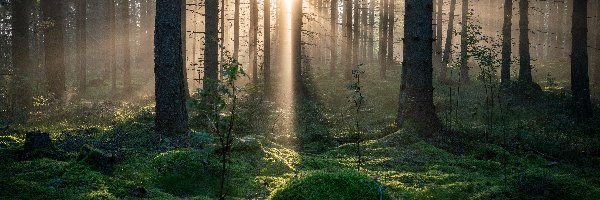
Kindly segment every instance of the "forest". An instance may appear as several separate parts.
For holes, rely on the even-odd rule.
[[[344,200],[463,199],[559,199],[600,200],[600,4],[599,0],[0,0],[0,199],[14,200],[35,199],[196,199]]]

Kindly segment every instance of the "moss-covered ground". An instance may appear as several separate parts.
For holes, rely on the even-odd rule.
[[[277,118],[275,103],[258,93],[245,96],[240,106],[240,122],[236,129],[228,182],[228,198],[233,199],[395,199],[600,199],[600,118],[580,122],[573,120],[569,107],[569,94],[559,87],[545,87],[544,92],[528,95],[497,95],[493,103],[485,98],[490,95],[480,81],[468,86],[436,85],[435,101],[439,116],[447,128],[433,138],[423,138],[409,127],[396,128],[393,124],[396,112],[399,82],[394,76],[382,81],[375,73],[367,73],[364,79],[365,106],[358,116],[353,113],[348,98],[350,94],[343,79],[324,75],[316,76],[306,83],[307,97],[296,101],[296,137],[289,140],[277,137],[272,125]],[[153,112],[150,100],[125,103],[120,101],[92,102],[82,100],[62,106],[40,106],[27,126],[11,126],[0,131],[0,199],[163,199],[217,199],[219,194],[219,147],[214,136],[201,129],[201,120],[191,117],[193,131],[182,139],[158,135],[153,132]],[[55,148],[25,158],[22,151],[25,132],[34,130],[51,133]],[[111,173],[101,173],[92,164],[81,159],[87,146],[114,157],[116,165]],[[363,132],[361,146],[362,161],[361,171],[357,172],[354,119],[358,119]]]

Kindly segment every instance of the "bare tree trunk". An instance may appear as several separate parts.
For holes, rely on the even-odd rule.
[[[374,36],[375,30],[374,31],[375,23],[375,0],[369,0],[369,21],[368,28],[369,26],[368,37],[368,49],[367,47],[369,60],[370,63],[374,63],[374,40],[375,34]]]
[[[433,85],[432,80],[433,76],[432,71],[432,55],[433,51],[431,43],[432,39],[432,0],[406,0],[405,6],[411,8],[406,10],[405,14],[404,33],[405,37],[404,56],[404,66],[402,72],[402,82],[399,105],[399,109],[396,121],[396,126],[401,127],[407,124],[412,124],[423,136],[431,136],[441,129],[441,123],[436,114],[433,102]]]
[[[352,43],[353,45],[352,38],[352,0],[344,0],[344,10],[343,10],[345,17],[344,23],[346,42],[346,47],[344,50],[344,54],[343,59],[345,62],[343,63],[344,67],[344,78],[347,80],[351,78],[352,60]]]
[[[519,49],[520,60],[519,79],[520,82],[528,84],[532,84],[533,82],[531,70],[531,58],[529,49],[530,45],[529,38],[529,19],[528,15],[529,5],[529,0],[520,0],[519,8],[520,16],[519,26],[520,30]]]
[[[388,44],[387,45],[388,49],[387,54],[387,60],[386,62],[389,68],[395,66],[394,53],[394,37],[395,17],[395,5],[394,0],[389,0],[388,11],[387,10],[388,17],[387,21],[388,27],[388,32],[387,37],[386,39]]]
[[[388,46],[387,48],[388,41],[387,43],[388,25],[388,14],[387,16],[388,8],[388,1],[390,0],[380,0],[380,25],[379,34],[380,34],[379,41],[379,53],[378,57],[380,66],[380,76],[381,80],[386,78],[387,68],[386,58],[387,54]]]
[[[331,43],[330,52],[331,56],[330,71],[330,76],[335,76],[336,67],[338,58],[337,57],[337,44],[338,24],[337,26],[338,18],[338,0],[331,0]]]
[[[443,8],[444,0],[437,0],[437,7],[436,32],[436,36],[434,45],[435,47],[434,52],[435,50],[434,64],[434,68],[438,68],[439,69],[442,64],[442,58],[443,50],[442,46],[443,36]]]
[[[257,55],[257,42],[258,20],[258,7],[257,0],[250,0],[250,20],[249,43],[249,50],[250,62],[252,73],[252,79],[254,83],[258,83],[258,78]]]
[[[460,63],[461,61],[460,70],[460,79],[461,83],[465,84],[469,84],[470,82],[469,74],[468,57],[468,43],[467,39],[468,35],[468,26],[469,4],[469,0],[463,0],[462,9],[462,17],[461,44],[460,49],[461,47]]]
[[[115,0],[108,0],[108,10],[107,14],[108,20],[108,38],[109,42],[108,53],[110,55],[109,62],[110,62],[109,67],[111,71],[111,93],[112,97],[116,97],[117,89],[117,74],[116,51],[116,13],[115,8],[116,4]]]
[[[353,17],[353,33],[352,40],[353,44],[352,51],[352,55],[353,61],[351,66],[352,68],[362,62],[360,59],[360,26],[361,28],[360,19],[360,0],[354,0],[354,4],[353,11],[354,12]],[[350,74],[351,76],[351,71]]]
[[[270,0],[264,0],[264,6],[263,10],[264,14],[264,49],[264,60],[263,64],[264,72],[263,76],[265,84],[265,87],[269,88],[270,86],[270,79],[271,74],[270,70],[271,66],[271,4]]]
[[[87,53],[87,0],[77,0],[77,31],[76,35],[77,47],[77,79],[79,92],[82,96],[86,93],[87,89],[87,59],[86,61]]]
[[[45,72],[48,90],[55,98],[61,101],[64,100],[64,94],[66,90],[64,51],[64,22],[63,1],[49,0],[41,0],[41,7],[43,14],[43,19],[53,22],[51,26],[44,28],[44,41],[45,63]]]
[[[239,31],[240,27],[240,0],[235,0],[234,3],[235,8],[234,9],[234,39],[233,37],[234,43],[233,58],[236,59],[240,59],[238,58],[239,50],[239,39],[240,35]]]
[[[294,87],[297,95],[302,93],[301,87],[302,69],[302,28],[303,24],[302,20],[303,16],[302,5],[302,0],[294,0],[292,7],[291,18],[292,26],[291,24],[292,54],[293,63],[292,70],[293,68]]]
[[[203,100],[203,103],[208,106],[214,102],[212,97],[216,96],[217,89],[218,73],[219,66],[218,61],[218,54],[219,38],[218,34],[219,14],[219,4],[216,0],[214,1],[205,1],[205,37],[204,60],[204,66],[203,89],[209,94],[208,97]]]
[[[129,37],[130,35],[130,27],[129,0],[124,0],[121,2],[125,5],[122,5],[123,27],[123,53],[124,59],[123,68],[124,72],[123,83],[123,89],[124,95],[131,94],[132,90],[131,69],[131,53]]]
[[[512,12],[513,4],[512,0],[505,0],[504,7],[504,20],[502,32],[502,61],[501,76],[501,80],[502,84],[510,82],[510,77],[512,50],[512,20],[513,10]]]
[[[571,74],[571,84],[573,107],[573,111],[577,118],[591,118],[593,115],[592,106],[590,96],[588,66],[588,37],[587,6],[588,0],[577,0],[573,2],[572,36]]]
[[[185,84],[186,80],[184,66],[184,59],[182,31],[182,12],[184,12],[182,4],[183,0],[157,0],[156,5],[155,50],[155,85],[156,109],[155,130],[161,134],[183,134],[187,132],[188,128],[188,118],[186,106],[186,98],[188,91]]]
[[[443,56],[442,59],[442,65],[441,67],[439,80],[443,82],[447,81],[447,75],[448,65],[451,61],[452,57],[452,45],[454,26],[454,21],[456,4],[456,0],[451,0],[450,4],[449,17],[448,26],[446,34],[446,38]]]
[[[30,78],[29,74],[32,67],[32,64],[29,58],[30,49],[29,48],[29,42],[31,41],[29,37],[29,24],[31,20],[30,13],[32,9],[33,3],[31,0],[23,0],[13,2],[12,27],[13,30],[12,35],[12,62],[14,70],[14,78],[11,95],[11,108],[9,108],[10,118],[12,122],[21,123],[27,122],[29,110],[32,105],[32,93],[30,83]]]

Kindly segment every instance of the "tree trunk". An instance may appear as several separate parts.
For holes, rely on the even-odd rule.
[[[264,14],[263,13],[264,19],[264,51],[263,64],[264,72],[263,76],[265,84],[265,87],[269,88],[270,86],[270,79],[271,74],[270,70],[271,62],[271,11],[271,5],[270,0],[264,0],[264,6],[263,10]]]
[[[10,112],[11,114],[10,118],[12,122],[23,123],[27,121],[28,117],[29,109],[32,105],[32,95],[30,83],[29,73],[32,67],[29,57],[30,50],[29,45],[30,40],[29,35],[30,12],[34,3],[30,0],[20,0],[13,3],[13,11],[12,26],[13,30],[12,34],[12,60],[15,79],[13,83],[11,95],[12,95]]]
[[[235,8],[234,9],[234,39],[233,37],[234,43],[233,58],[236,59],[240,59],[238,58],[239,50],[239,40],[240,18],[240,0],[235,0],[234,3]]]
[[[117,58],[116,51],[116,17],[115,8],[116,4],[115,0],[110,0],[106,3],[108,3],[108,10],[107,14],[108,22],[108,28],[107,35],[109,42],[108,46],[109,62],[110,62],[109,67],[111,71],[111,88],[112,96],[116,98],[117,88],[117,69],[116,56]]]
[[[587,22],[587,0],[577,0],[573,2],[572,36],[571,74],[571,84],[573,107],[573,111],[577,118],[589,118],[593,115],[591,102],[589,85],[588,64],[587,36],[588,31]]]
[[[435,46],[434,68],[436,67],[439,69],[442,64],[442,56],[443,50],[442,46],[443,32],[443,0],[437,0],[437,8],[436,31]]]
[[[465,84],[469,84],[470,82],[469,74],[468,57],[468,43],[467,39],[468,35],[468,26],[469,4],[469,0],[463,0],[462,11],[461,45],[461,49],[460,62],[461,62],[460,69],[460,79],[461,83]]]
[[[368,28],[369,26],[368,37],[368,57],[369,63],[374,63],[374,37],[375,29],[374,31],[375,23],[375,0],[369,0],[369,21]]]
[[[249,43],[249,50],[250,62],[252,73],[252,79],[254,83],[257,83],[258,79],[257,55],[257,42],[258,20],[258,5],[257,0],[250,0],[250,20]]]
[[[331,0],[331,45],[330,52],[331,56],[330,69],[330,76],[335,76],[336,67],[337,63],[337,44],[338,24],[337,26],[338,18],[338,0]]]
[[[450,4],[449,17],[448,26],[446,34],[446,38],[444,50],[442,60],[442,65],[440,71],[440,75],[439,80],[443,82],[447,81],[447,75],[448,65],[451,61],[452,57],[452,45],[454,26],[455,11],[456,5],[456,0],[451,0]]]
[[[291,19],[292,27],[291,25],[292,53],[293,64],[292,69],[293,69],[294,87],[296,91],[295,95],[296,94],[302,94],[302,87],[301,83],[302,73],[302,28],[303,23],[302,20],[303,16],[302,9],[302,0],[294,0],[292,7],[291,15]]]
[[[210,95],[204,99],[204,104],[209,107],[213,102],[212,98],[216,95],[217,90],[218,72],[218,52],[219,40],[218,36],[219,12],[218,1],[205,1],[205,37],[204,60],[204,71],[203,84],[204,90]]]
[[[352,43],[353,45],[352,38],[352,0],[344,0],[344,10],[343,10],[345,17],[344,23],[346,42],[346,48],[344,48],[344,54],[343,59],[345,62],[343,63],[344,67],[344,77],[347,81],[351,78],[352,60]]]
[[[513,0],[505,0],[504,7],[504,20],[502,32],[502,56],[501,79],[501,83],[505,84],[510,82],[511,65],[512,45],[512,20],[513,10],[512,12],[513,6]]]
[[[406,9],[404,27],[405,42],[404,51],[404,66],[402,70],[402,82],[400,94],[399,109],[396,121],[396,125],[400,127],[404,125],[411,124],[424,136],[431,136],[441,129],[441,123],[436,114],[433,102],[432,61],[432,55],[433,51],[431,43],[432,39],[432,0],[406,0],[405,5]]]
[[[367,51],[368,53],[367,45],[368,31],[368,7],[366,1],[368,0],[361,0],[361,11],[360,9],[361,15],[361,50],[360,48],[361,56],[361,60],[364,65],[368,60],[367,55],[368,57]]]
[[[388,32],[386,40],[388,44],[387,45],[388,49],[387,54],[386,64],[387,62],[388,67],[392,67],[395,66],[394,53],[394,37],[395,17],[395,5],[394,0],[389,0],[388,10],[387,12],[388,16],[387,23],[388,28]]]
[[[361,28],[360,19],[361,19],[360,14],[360,0],[354,0],[353,15],[353,29],[352,43],[353,41],[352,53],[353,63],[352,61],[351,67],[353,68],[362,62],[360,59],[360,26]],[[351,72],[350,70],[350,74],[351,76]]]
[[[131,94],[132,90],[131,71],[131,57],[130,53],[131,53],[129,40],[130,32],[130,27],[129,0],[123,0],[122,2],[123,4],[121,8],[123,20],[123,59],[124,57],[123,68],[124,73],[123,82],[123,94],[126,95]]]
[[[87,89],[87,62],[86,58],[87,56],[87,0],[77,0],[77,31],[76,35],[77,49],[77,79],[79,92],[82,96],[86,93]]]
[[[155,48],[155,85],[156,109],[155,130],[161,134],[182,134],[187,132],[188,128],[188,118],[186,106],[186,98],[188,91],[185,84],[186,80],[184,68],[184,59],[182,31],[182,12],[184,12],[182,4],[182,0],[156,0],[156,7]],[[207,1],[214,2],[214,7],[218,10],[216,1]],[[213,26],[215,30],[217,26]],[[207,3],[207,6],[212,3]],[[213,16],[217,19],[216,15]]]
[[[379,49],[378,56],[380,67],[380,76],[381,80],[386,78],[387,68],[386,58],[387,54],[388,46],[387,48],[388,41],[387,43],[388,25],[387,19],[388,17],[387,13],[388,11],[388,1],[390,0],[380,0],[380,24],[379,35],[380,33],[379,42]]]
[[[529,39],[529,19],[528,15],[529,5],[529,0],[520,0],[519,5],[520,18],[519,25],[520,32],[519,43],[520,66],[519,73],[519,81],[526,84],[532,84],[533,82],[531,68],[531,58],[529,48],[530,44]]]
[[[64,46],[64,40],[63,36],[64,32],[64,22],[63,1],[49,0],[40,1],[43,14],[43,19],[53,22],[52,25],[44,29],[44,41],[45,63],[45,74],[47,82],[48,91],[57,99],[60,101],[64,100],[64,94],[66,89],[65,80]]]

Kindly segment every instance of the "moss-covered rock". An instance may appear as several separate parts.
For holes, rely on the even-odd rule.
[[[209,159],[209,155],[202,151],[191,149],[179,149],[162,153],[155,157],[152,164],[157,169],[157,175],[154,179],[154,184],[159,188],[168,193],[182,197],[189,197],[201,194],[205,194],[216,195],[211,193],[218,191],[218,171],[215,164]]]
[[[389,195],[384,191],[374,179],[364,174],[353,171],[342,171],[330,173],[319,171],[305,174],[301,174],[300,178],[292,180],[284,187],[276,191],[270,198],[273,200],[319,200],[342,199],[359,199],[363,200],[374,199],[390,199]]]
[[[114,170],[114,168],[117,163],[118,159],[116,155],[103,152],[102,150],[92,147],[86,144],[82,149],[82,151],[79,160],[87,164],[93,169],[106,175],[111,175]]]

